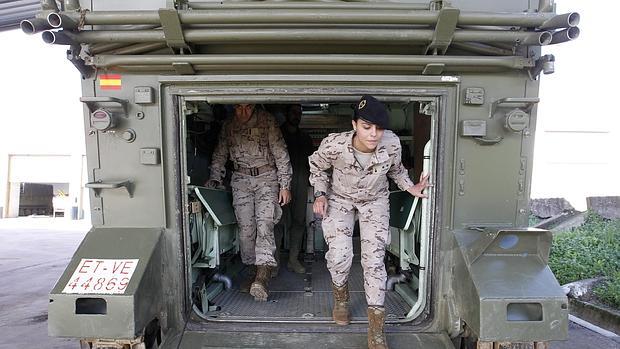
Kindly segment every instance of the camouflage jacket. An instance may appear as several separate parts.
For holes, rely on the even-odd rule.
[[[232,161],[235,167],[254,168],[266,165],[275,166],[280,189],[290,189],[292,170],[288,153],[281,131],[272,115],[264,111],[256,109],[250,120],[243,124],[236,122],[234,116],[225,121],[219,135],[219,140],[212,157],[211,174],[210,179],[221,181],[226,172],[225,165],[228,158]]]
[[[414,185],[401,161],[401,146],[399,138],[393,132],[386,130],[374,153],[370,162],[366,168],[362,168],[354,157],[353,140],[354,131],[330,134],[322,142],[318,150],[309,157],[310,173],[310,182],[315,191],[320,191],[336,194],[344,198],[356,201],[363,201],[372,200],[378,197],[389,195],[388,185],[388,177],[394,180],[400,189],[405,190]]]

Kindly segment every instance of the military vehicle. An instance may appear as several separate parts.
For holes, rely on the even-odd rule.
[[[553,73],[555,57],[541,54],[541,46],[567,42],[579,36],[579,13],[557,14],[551,0],[355,1],[111,1],[43,0],[37,16],[20,24],[25,33],[41,32],[44,42],[68,46],[67,57],[82,74],[84,113],[91,209],[93,225],[49,296],[49,335],[79,339],[83,348],[285,348],[356,348],[365,346],[366,318],[359,263],[354,263],[351,287],[353,324],[342,327],[331,322],[331,295],[319,220],[308,211],[308,237],[305,243],[307,274],[299,276],[284,270],[272,280],[270,300],[258,303],[239,291],[238,279],[246,272],[239,260],[237,230],[229,192],[203,187],[219,127],[234,103],[255,103],[273,111],[293,102],[303,104],[302,127],[318,142],[330,132],[349,129],[353,104],[364,94],[374,95],[390,108],[392,129],[401,137],[405,162],[415,180],[421,172],[432,174],[428,199],[418,200],[395,190],[391,195],[391,242],[388,255],[387,338],[392,348],[547,348],[549,341],[567,338],[567,300],[547,264],[551,240],[549,231],[528,228],[528,210],[540,75]]]

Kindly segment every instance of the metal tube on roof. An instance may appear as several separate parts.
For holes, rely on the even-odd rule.
[[[22,20],[20,23],[20,27],[23,32],[27,34],[34,34],[46,30],[51,29],[51,27],[46,19],[38,18],[31,18],[33,19]]]
[[[580,29],[577,27],[574,27],[566,29],[554,33],[551,41],[550,44],[556,44],[565,42],[573,40],[579,37],[580,33]]]
[[[190,9],[206,9],[210,10],[223,9],[250,9],[254,10],[259,9],[346,9],[384,9],[407,10],[429,10],[429,4],[408,4],[400,3],[378,2],[367,3],[359,2],[349,2],[345,3],[329,2],[281,2],[266,1],[262,2],[243,3],[227,2],[210,3],[198,2],[189,2]]]
[[[470,52],[484,55],[499,56],[508,56],[514,54],[511,50],[508,50],[496,47],[474,43],[468,43],[465,42],[461,43],[451,43],[450,47],[463,50]]]
[[[172,65],[172,63],[187,63],[198,66],[202,65],[248,66],[253,67],[269,65],[278,66],[296,66],[300,65],[313,66],[320,68],[324,66],[336,66],[349,69],[355,66],[360,67],[390,66],[397,70],[408,69],[415,67],[423,67],[431,63],[438,63],[450,66],[459,65],[475,67],[486,67],[486,66],[517,69],[533,66],[532,60],[517,56],[501,57],[457,56],[427,56],[405,55],[401,56],[385,55],[369,55],[365,56],[353,55],[279,55],[268,54],[264,55],[139,55],[116,56],[100,55],[89,58],[90,64],[100,67],[123,66],[131,66]]]
[[[110,51],[101,52],[102,54],[109,55],[132,55],[146,53],[165,48],[168,46],[164,43],[160,43],[156,42],[157,43],[145,43],[127,46],[122,47],[110,50]]]
[[[549,19],[543,23],[537,28],[541,29],[552,29],[565,28],[576,27],[580,21],[580,17],[579,13],[573,12],[570,13],[562,14]]]
[[[280,28],[280,29],[188,29],[183,32],[184,39],[188,42],[201,43],[279,43],[287,42],[296,43],[302,41],[306,43],[318,43],[349,42],[370,43],[375,42],[383,44],[403,44],[426,43],[432,41],[434,30],[380,29],[305,29]],[[454,33],[453,42],[495,42],[528,45],[547,45],[551,40],[552,36],[550,32],[500,31],[466,30],[459,30]],[[83,31],[76,33],[66,33],[78,43],[87,43],[124,42],[128,43],[143,42],[165,42],[166,38],[162,30],[137,30],[133,31]]]
[[[200,10],[182,10],[178,11],[181,23],[190,25],[207,24],[306,24],[314,23],[321,24],[355,24],[366,25],[373,24],[396,25],[432,25],[436,24],[439,16],[440,11],[404,11],[373,9],[314,10],[310,12],[292,9],[274,11],[263,9],[250,10],[246,9],[231,10],[227,9],[215,9],[210,11]],[[579,14],[575,12],[562,15],[556,15],[552,13],[508,13],[460,12],[458,25],[472,25],[526,27],[536,28],[546,23],[566,23],[567,26],[579,21]],[[77,22],[84,15],[84,24],[91,25],[140,24],[161,24],[158,11],[94,11],[85,13],[69,12],[62,13]]]

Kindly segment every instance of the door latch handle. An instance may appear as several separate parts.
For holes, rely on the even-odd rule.
[[[96,197],[99,197],[102,190],[107,189],[115,189],[123,187],[125,188],[130,198],[134,197],[133,196],[133,181],[129,179],[128,180],[108,182],[97,181],[93,182],[85,183],[85,187],[92,189],[94,192]]]

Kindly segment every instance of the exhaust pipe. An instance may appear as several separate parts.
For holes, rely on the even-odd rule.
[[[72,18],[63,14],[56,13],[52,12],[47,15],[47,20],[50,26],[53,28],[74,29],[78,28],[78,22]]]
[[[580,21],[580,17],[579,13],[575,12],[558,15],[549,19],[537,28],[542,29],[552,29],[567,28],[576,27]]]
[[[575,39],[579,37],[580,33],[580,29],[577,27],[573,27],[571,28],[570,28],[553,33],[551,44],[556,44],[574,40]]]
[[[544,32],[537,32],[525,38],[522,42],[523,45],[537,45],[542,46],[549,45],[551,42],[553,38],[553,34],[551,32],[547,31],[542,31]]]
[[[56,31],[56,32],[49,30],[47,30],[42,33],[42,38],[44,42],[48,44],[69,45],[76,45],[75,41],[71,39],[71,38],[61,31]]]
[[[20,27],[22,31],[26,34],[31,35],[43,31],[47,30],[52,28],[46,19],[36,18],[32,18],[34,19],[22,20],[20,23]]]
[[[232,286],[232,281],[230,277],[226,275],[219,273],[215,273],[212,277],[211,279],[214,281],[220,282],[224,283],[224,286],[227,290],[231,288]]]

